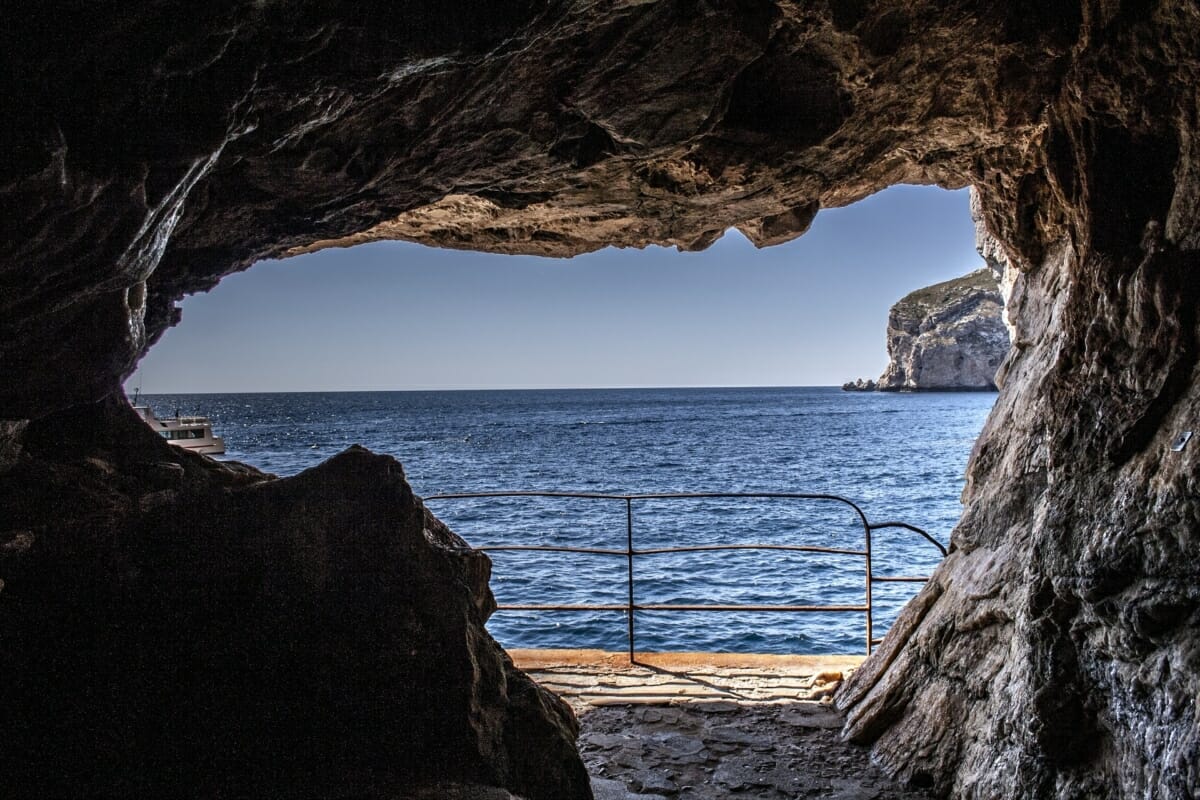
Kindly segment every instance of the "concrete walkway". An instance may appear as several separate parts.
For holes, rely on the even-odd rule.
[[[817,798],[846,800],[926,800],[927,794],[895,785],[870,763],[868,751],[841,741],[842,716],[831,705],[832,694],[845,675],[861,664],[862,656],[774,656],[730,654],[642,654],[631,667],[627,655],[595,651],[524,651],[511,651],[516,664],[572,705],[581,721],[580,751],[592,777],[597,800],[713,800],[734,797],[750,800]]]
[[[845,674],[856,668],[864,658],[857,656],[782,656],[743,654],[687,653],[638,654],[636,664],[630,665],[627,654],[593,650],[511,650],[515,663],[536,680],[568,701],[578,713],[608,705],[650,704],[657,705],[680,701],[703,702],[724,701],[752,704],[806,701],[817,702],[830,697]]]

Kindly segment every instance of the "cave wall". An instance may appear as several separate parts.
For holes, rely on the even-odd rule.
[[[979,215],[1020,274],[1013,291],[1014,349],[1002,371],[1004,388],[973,457],[953,552],[881,648],[838,698],[851,715],[847,732],[897,773],[961,797],[1188,797],[1200,793],[1197,751],[1197,441],[1176,453],[1167,446],[1180,431],[1196,427],[1200,159],[1197,154],[1200,12],[1194,2],[901,2],[897,0],[581,2],[357,3],[351,8],[273,1],[236,4],[90,5],[64,12],[30,4],[9,11],[0,48],[6,119],[0,133],[0,478],[11,481],[37,459],[22,437],[55,416],[115,394],[142,352],[178,318],[175,302],[260,259],[381,238],[403,238],[442,246],[566,256],[607,245],[704,247],[733,225],[764,246],[802,234],[820,208],[844,205],[897,181],[977,187]]]
[[[848,737],[868,744],[897,774],[957,797],[1193,797],[1200,793],[1200,640],[1200,448],[1172,446],[1200,420],[1200,345],[1195,160],[1196,94],[1188,89],[1169,99],[1144,58],[1162,52],[1187,84],[1194,74],[1195,38],[1175,39],[1167,21],[1200,21],[1193,8],[1150,18],[1159,25],[1086,27],[1089,48],[1068,74],[1067,88],[1049,116],[1043,169],[1024,178],[1013,204],[990,207],[989,220],[1005,241],[1022,243],[1025,269],[1016,279],[1009,308],[1015,347],[1001,370],[1002,392],[972,455],[962,519],[954,532],[952,552],[873,657],[842,691],[837,703],[849,712]],[[1122,75],[1111,66],[1123,60],[1139,65]]]

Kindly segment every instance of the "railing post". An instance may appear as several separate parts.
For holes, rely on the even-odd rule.
[[[627,580],[628,598],[627,607],[629,660],[631,664],[635,663],[634,585],[632,499],[626,496],[627,526]]]
[[[865,595],[866,617],[866,655],[871,656],[873,643],[873,591],[871,526],[864,521],[865,543]]]

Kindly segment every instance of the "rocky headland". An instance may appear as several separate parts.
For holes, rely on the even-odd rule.
[[[1012,346],[994,408],[973,453],[950,553],[873,654],[837,693],[849,738],[872,747],[874,761],[900,780],[957,798],[1193,798],[1200,795],[1200,440],[1176,445],[1200,417],[1200,7],[1189,0],[1049,3],[719,0],[711,2],[364,2],[354,3],[9,4],[3,31],[0,221],[0,768],[6,797],[264,796],[263,783],[329,796],[420,797],[411,787],[444,779],[540,798],[586,798],[569,716],[512,668],[486,636],[485,561],[460,545],[407,494],[396,462],[353,451],[314,474],[278,481],[166,452],[109,405],[145,350],[179,319],[177,301],[265,258],[389,237],[466,249],[564,256],[609,246],[705,248],[732,226],[763,247],[802,235],[820,209],[846,205],[897,182],[977,188],[977,215],[1010,267]]]
[[[879,391],[997,390],[996,375],[1010,348],[1009,334],[1003,320],[1003,301],[996,278],[990,269],[983,268],[967,275],[912,292],[891,307],[887,329],[888,366],[874,386]]]

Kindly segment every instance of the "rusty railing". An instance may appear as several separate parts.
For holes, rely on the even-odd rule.
[[[625,558],[626,564],[627,601],[622,604],[506,604],[497,606],[497,610],[565,612],[596,611],[623,611],[627,618],[627,636],[630,661],[635,661],[635,615],[637,611],[674,612],[710,611],[733,612],[848,613],[864,613],[866,621],[866,651],[868,655],[881,640],[873,637],[873,584],[885,582],[926,582],[929,576],[876,576],[872,569],[872,531],[888,528],[900,528],[919,534],[946,557],[947,549],[927,532],[909,523],[894,521],[871,523],[857,503],[838,495],[776,492],[750,493],[735,492],[697,493],[618,494],[540,491],[497,491],[493,492],[450,493],[427,496],[424,501],[527,497],[539,498],[580,499],[625,503],[625,548],[619,549],[557,545],[497,545],[478,547],[483,551],[527,551],[587,554]],[[863,558],[865,567],[864,602],[860,605],[754,605],[637,603],[635,599],[635,558],[663,554],[736,550],[775,550]],[[804,500],[839,503],[851,508],[863,527],[863,549],[834,548],[809,545],[765,544],[713,544],[637,549],[634,545],[634,503],[642,501],[708,499]]]

